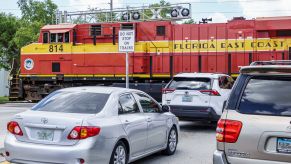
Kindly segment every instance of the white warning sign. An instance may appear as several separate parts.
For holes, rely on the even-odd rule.
[[[135,31],[133,30],[120,30],[119,33],[119,52],[134,52],[135,35]]]

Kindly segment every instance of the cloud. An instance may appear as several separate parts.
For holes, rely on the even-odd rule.
[[[239,0],[239,3],[243,10],[243,15],[248,18],[264,17],[277,16],[290,16],[291,14],[291,1],[289,0],[283,0],[263,1],[257,1],[259,0],[253,1]]]
[[[227,17],[222,13],[217,12],[217,13],[212,14],[208,17],[211,18],[214,20],[210,23],[223,23],[227,22]]]

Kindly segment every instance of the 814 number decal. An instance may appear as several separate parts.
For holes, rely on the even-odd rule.
[[[49,48],[49,52],[63,52],[63,45],[50,45]]]

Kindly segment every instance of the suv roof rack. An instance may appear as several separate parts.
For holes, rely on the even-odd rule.
[[[266,65],[291,65],[291,60],[272,60],[270,61],[256,61],[251,63],[250,66]]]

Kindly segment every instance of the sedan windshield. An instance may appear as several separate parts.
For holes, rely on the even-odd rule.
[[[33,107],[32,110],[39,111],[57,112],[64,113],[73,113],[92,114],[96,114],[100,112],[103,108],[108,100],[109,94],[98,93],[82,92],[74,92],[60,91],[56,91],[48,96]]]

